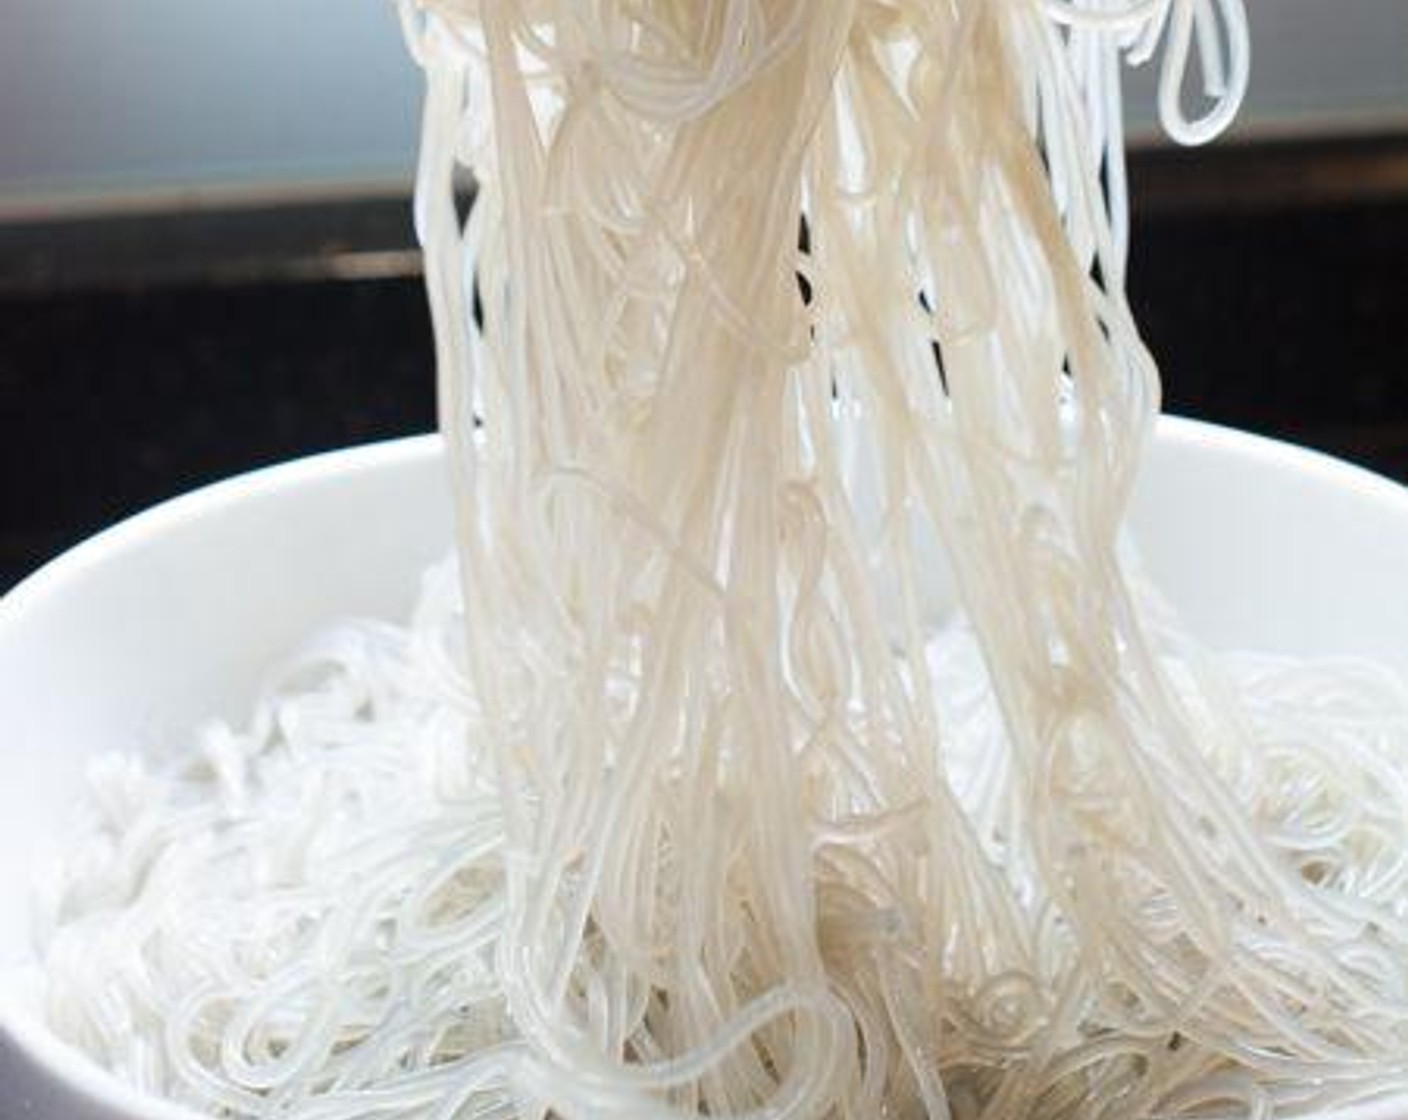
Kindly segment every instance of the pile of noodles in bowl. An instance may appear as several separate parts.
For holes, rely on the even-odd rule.
[[[1158,422],[1158,377],[1124,299],[1125,209],[1118,67],[1159,58],[1163,117],[1174,137],[1197,143],[1224,125],[1246,84],[1248,42],[1238,0],[601,0],[408,3],[403,28],[428,81],[415,213],[435,330],[442,440],[356,451],[252,476],[161,508],[88,544],[7,597],[0,620],[0,711],[18,778],[6,792],[10,897],[35,900],[4,929],[8,983],[0,1071],[50,1115],[347,1118],[995,1118],[1395,1115],[1408,1091],[1408,599],[1408,500],[1399,486],[1301,451],[1185,422]],[[1184,77],[1195,54],[1208,96],[1194,112]],[[477,191],[467,219],[457,199],[470,171]]]

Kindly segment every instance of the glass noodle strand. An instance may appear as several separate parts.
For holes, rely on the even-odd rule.
[[[1202,650],[1146,578],[1122,525],[1159,404],[1159,378],[1123,295],[1127,235],[1119,68],[1160,53],[1160,114],[1174,139],[1198,143],[1225,125],[1246,87],[1246,17],[1232,0],[400,0],[403,32],[427,83],[414,215],[435,334],[439,415],[454,498],[455,558],[429,572],[411,620],[336,626],[276,669],[244,727],[210,727],[179,757],[109,760],[95,770],[88,828],[44,914],[45,1004],[53,1028],[131,1082],[214,1115],[305,1120],[686,1120],[840,1120],[1280,1116],[1403,1090],[1408,1055],[1408,687],[1397,672],[1341,660],[1304,663]],[[1211,107],[1188,111],[1185,86],[1196,68]]]

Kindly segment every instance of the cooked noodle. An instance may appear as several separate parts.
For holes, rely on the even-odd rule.
[[[1160,113],[1174,138],[1200,142],[1225,124],[1246,86],[1247,42],[1240,0],[502,0],[405,2],[404,30],[428,81],[416,213],[436,334],[439,402],[456,497],[458,566],[433,572],[410,629],[368,624],[338,631],[277,679],[245,731],[210,730],[197,759],[157,772],[128,759],[100,774],[98,840],[77,855],[47,951],[53,1026],[139,1086],[219,1114],[308,1117],[1113,1117],[1287,1114],[1408,1087],[1408,687],[1387,670],[1205,655],[1136,572],[1120,530],[1159,392],[1123,295],[1125,215],[1117,64],[1162,53]],[[1189,113],[1186,71],[1196,53],[1210,108]],[[478,197],[464,222],[456,198],[472,169]],[[962,612],[948,612],[936,586],[950,576]]]

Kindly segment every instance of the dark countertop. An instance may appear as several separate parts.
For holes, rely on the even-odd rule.
[[[403,199],[375,199],[250,212],[72,220],[0,231],[0,587],[91,532],[162,498],[237,471],[318,450],[430,429],[434,418],[431,340]],[[1164,375],[1166,409],[1315,445],[1408,481],[1408,186],[1394,177],[1406,164],[1400,144],[1388,146],[1392,167],[1350,160],[1340,176],[1327,175],[1327,161],[1280,148],[1258,161],[1242,150],[1220,160],[1156,154],[1132,168],[1136,207],[1130,299]]]

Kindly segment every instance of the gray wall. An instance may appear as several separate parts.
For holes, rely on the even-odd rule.
[[[0,0],[0,209],[41,211],[62,199],[131,197],[154,191],[281,191],[329,182],[355,187],[406,181],[415,139],[419,78],[404,55],[389,0]],[[1408,127],[1408,0],[1248,0],[1254,35],[1253,82],[1240,131],[1320,133],[1387,126]],[[1148,122],[1147,103],[1135,98],[1134,117]]]
[[[1249,127],[1328,129],[1383,127],[1408,128],[1408,0],[1246,0],[1252,34],[1252,75],[1245,117]]]
[[[323,181],[362,182],[406,176],[415,139],[420,76],[402,50],[398,24],[389,0],[0,0],[0,200],[52,191],[131,194],[154,188],[297,184]]]

